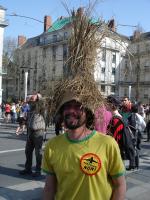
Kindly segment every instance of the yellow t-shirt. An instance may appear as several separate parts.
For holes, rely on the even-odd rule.
[[[108,200],[111,198],[112,190],[111,178],[115,178],[124,175],[125,171],[118,146],[115,140],[110,136],[104,135],[94,131],[85,138],[81,140],[73,141],[68,138],[67,134],[61,135],[56,137],[49,140],[45,148],[42,165],[42,170],[48,174],[55,175],[57,180],[57,187],[56,200],[84,200],[82,199],[91,200]]]

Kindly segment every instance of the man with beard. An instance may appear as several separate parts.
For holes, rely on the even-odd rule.
[[[89,108],[85,107],[75,97],[60,105],[58,112],[62,116],[63,122],[67,131],[66,133],[53,138],[49,140],[45,148],[42,167],[43,171],[47,174],[45,183],[43,200],[84,200],[82,199],[91,200],[124,200],[125,196],[126,186],[124,174],[125,172],[124,167],[116,141],[111,137],[106,135],[100,134],[97,131],[89,129],[94,121],[94,114]]]

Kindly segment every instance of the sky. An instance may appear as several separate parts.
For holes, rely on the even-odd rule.
[[[0,5],[6,8],[6,18],[10,24],[5,28],[4,34],[4,38],[8,37],[15,38],[19,35],[23,35],[27,38],[36,37],[34,36],[40,35],[43,31],[44,27],[43,22],[45,14],[52,17],[53,22],[61,16],[68,16],[67,8],[70,10],[74,8],[76,9],[79,7],[87,7],[90,0],[23,0],[25,1],[19,0],[0,0]],[[93,10],[93,16],[98,17],[102,17],[106,21],[110,20],[111,18],[115,19],[117,27],[117,31],[121,34],[128,36],[132,35],[135,28],[134,26],[140,25],[145,33],[150,31],[150,0],[98,0]],[[9,15],[16,14],[22,16],[26,17],[19,17]],[[35,20],[30,19],[26,18],[27,17],[34,18]],[[91,0],[91,2],[95,2],[95,0]],[[41,22],[35,21],[37,20],[42,21]]]

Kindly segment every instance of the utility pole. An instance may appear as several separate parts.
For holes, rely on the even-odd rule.
[[[26,101],[27,94],[27,90],[28,78],[28,72],[25,72],[25,96],[24,100]]]

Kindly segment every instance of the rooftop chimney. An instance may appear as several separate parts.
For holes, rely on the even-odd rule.
[[[77,10],[77,14],[78,16],[82,16],[84,12],[84,8],[83,7],[79,7]]]
[[[136,41],[140,39],[141,33],[139,30],[135,30],[133,36],[133,40]]]
[[[46,32],[52,25],[52,20],[50,16],[45,16],[44,19],[44,32]]]
[[[26,41],[26,37],[22,35],[19,35],[18,38],[18,47],[23,45]]]

